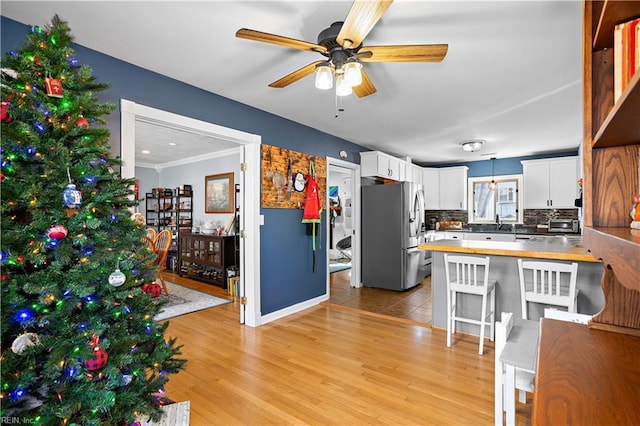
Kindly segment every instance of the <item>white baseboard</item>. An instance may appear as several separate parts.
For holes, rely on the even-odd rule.
[[[329,300],[329,294],[325,294],[315,298],[305,301],[271,313],[266,315],[261,316],[261,325],[280,319],[292,314],[299,312],[317,305],[324,301]]]

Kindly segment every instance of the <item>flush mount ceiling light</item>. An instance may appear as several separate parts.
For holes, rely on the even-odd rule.
[[[470,152],[475,152],[481,149],[485,141],[483,140],[470,140],[472,141],[467,141],[463,142],[460,144],[463,150],[463,151]]]

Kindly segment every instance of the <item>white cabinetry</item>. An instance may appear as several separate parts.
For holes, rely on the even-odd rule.
[[[440,206],[439,196],[440,192],[440,174],[438,168],[422,168],[422,180],[425,198],[425,210],[438,210]]]
[[[451,240],[480,241],[499,241],[512,242],[516,241],[516,234],[504,233],[493,233],[471,232],[447,231],[437,231],[434,240],[448,239]]]
[[[464,232],[464,240],[473,241],[500,241],[513,242],[517,239],[515,234],[501,233],[472,233]]]
[[[361,162],[361,176],[365,177],[369,176],[373,176],[400,181],[404,180],[404,161],[390,155],[377,151],[360,152]]]
[[[459,166],[455,167],[439,168],[439,210],[467,210],[467,173],[468,167],[464,166]]]
[[[526,160],[521,162],[523,166],[523,181],[524,208],[574,208],[574,201],[576,197],[578,170],[578,157],[573,156],[538,160]]]
[[[406,161],[405,177],[408,182],[423,184],[423,180],[422,176],[423,174],[422,167]]]

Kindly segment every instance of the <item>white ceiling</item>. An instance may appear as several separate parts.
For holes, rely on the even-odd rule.
[[[45,25],[55,13],[68,22],[77,43],[153,71],[373,149],[429,164],[511,157],[577,149],[582,138],[581,79],[581,31],[582,10],[581,1],[395,1],[364,41],[364,45],[448,43],[449,51],[442,63],[365,63],[365,68],[378,93],[361,99],[353,95],[344,100],[345,111],[336,118],[335,94],[315,89],[312,75],[282,89],[269,88],[268,84],[309,63],[324,58],[316,54],[234,37],[239,28],[249,28],[316,43],[318,33],[335,21],[345,20],[352,1],[197,1],[193,2],[111,1],[2,1],[2,15],[27,24]],[[485,147],[477,153],[462,152],[459,143],[471,139],[486,139]]]

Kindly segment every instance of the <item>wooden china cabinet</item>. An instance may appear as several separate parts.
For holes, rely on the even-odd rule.
[[[640,266],[640,230],[631,230],[629,213],[634,194],[639,193],[640,119],[640,71],[632,79],[614,104],[614,26],[640,16],[640,1],[610,1],[584,1],[583,35],[584,171],[584,246],[603,262],[604,270],[602,285],[605,296],[605,307],[593,318],[588,327],[546,319],[542,321],[534,397],[533,424],[640,424]]]

